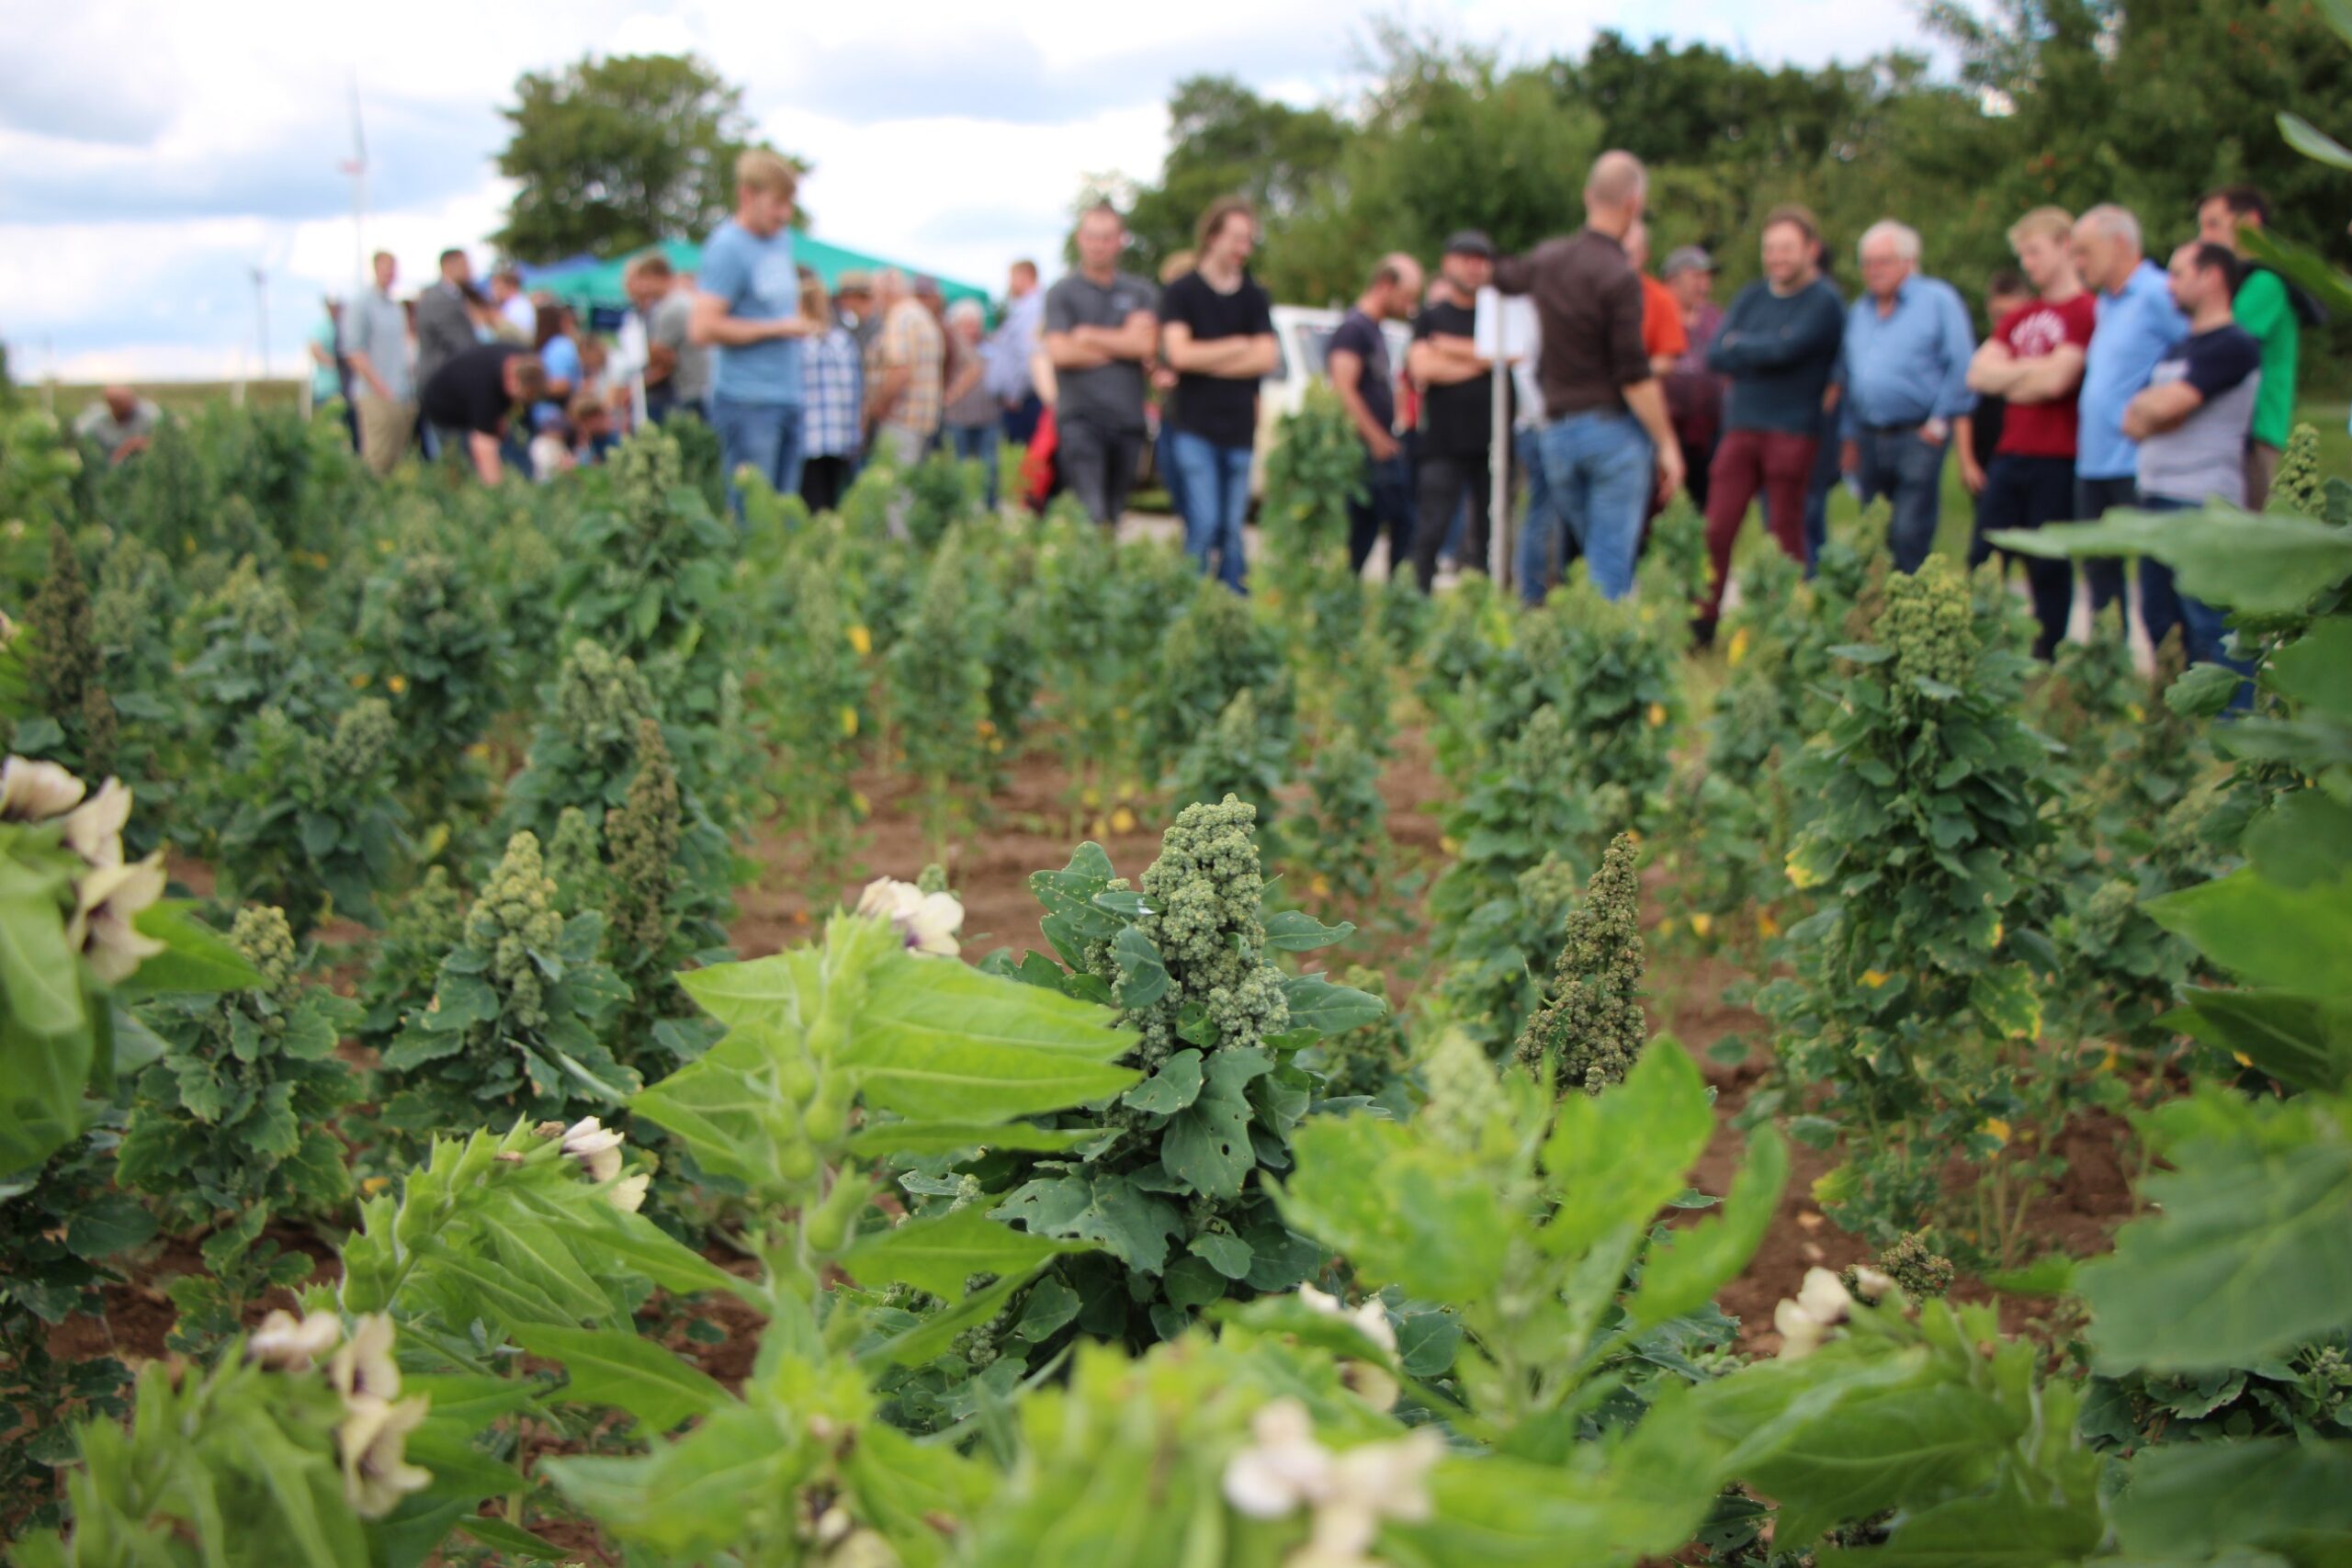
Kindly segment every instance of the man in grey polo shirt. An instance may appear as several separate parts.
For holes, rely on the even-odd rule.
[[[1044,310],[1044,345],[1057,374],[1058,395],[1055,409],[1058,462],[1065,482],[1098,524],[1116,525],[1132,490],[1146,436],[1145,400],[1147,368],[1158,350],[1157,289],[1145,279],[1117,269],[1127,239],[1124,220],[1107,203],[1082,215],[1075,236],[1081,266],[1048,289]]]
[[[390,473],[409,447],[415,420],[416,396],[406,313],[390,291],[396,276],[396,260],[390,252],[378,252],[373,258],[373,286],[356,295],[346,310],[344,324],[344,346],[355,379],[361,454],[368,468],[379,475]]]

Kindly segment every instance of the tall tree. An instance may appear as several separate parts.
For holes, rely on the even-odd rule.
[[[753,143],[752,122],[741,107],[741,92],[692,55],[588,57],[557,73],[526,73],[516,83],[516,102],[502,111],[514,127],[499,169],[520,183],[504,227],[492,238],[504,253],[525,262],[545,263],[583,252],[610,255],[672,237],[700,238],[717,225],[731,206],[731,165],[736,155]]]
[[[1139,266],[1152,270],[1170,254],[1193,247],[1198,217],[1219,197],[1238,195],[1250,200],[1270,230],[1277,228],[1326,189],[1348,141],[1348,128],[1326,107],[1297,109],[1274,99],[1263,98],[1231,77],[1201,75],[1178,82],[1169,101],[1170,147],[1157,184],[1135,188],[1128,220]],[[1113,194],[1106,183],[1096,193]]]

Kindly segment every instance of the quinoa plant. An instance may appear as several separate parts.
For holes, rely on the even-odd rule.
[[[556,907],[567,917],[582,909],[605,907],[610,897],[605,858],[605,840],[596,821],[579,807],[566,807],[558,816],[556,827],[543,849],[543,870],[556,886]]]
[[[170,1288],[183,1315],[176,1338],[183,1348],[211,1343],[234,1329],[241,1306],[268,1286],[292,1284],[311,1273],[311,1259],[262,1238],[272,1218],[298,1219],[326,1212],[348,1197],[349,1182],[334,1118],[357,1097],[357,1081],[334,1052],[359,1010],[323,987],[305,985],[292,928],[277,908],[249,907],[239,911],[229,942],[262,979],[255,988],[216,996],[161,997],[142,1008],[143,1019],[164,1043],[164,1054],[134,1080],[131,1110],[118,1155],[116,1179],[153,1199],[167,1227],[207,1226],[200,1251],[211,1277],[186,1276]]]
[[[410,1018],[430,1005],[443,960],[459,942],[465,926],[466,902],[446,866],[430,866],[415,885],[390,904],[383,928],[370,949],[368,968],[355,994],[362,1012],[351,1031],[356,1043],[383,1052],[409,1024]]]
[[[1561,1089],[1597,1094],[1609,1086],[1623,1082],[1646,1043],[1646,1027],[1640,998],[1645,953],[1639,925],[1640,892],[1632,838],[1621,833],[1611,841],[1579,905],[1566,918],[1566,932],[1543,1008],[1528,1020],[1513,1048],[1516,1059]]]
[[[1160,856],[1130,890],[1096,845],[1082,846],[1066,870],[1032,878],[1047,915],[1041,928],[1068,968],[1034,951],[1011,970],[1025,980],[1118,1005],[1120,1025],[1136,1032],[1128,1061],[1148,1076],[1113,1104],[1058,1119],[1060,1126],[1098,1132],[1067,1154],[1020,1159],[991,1213],[1038,1235],[1088,1238],[1107,1250],[1062,1259],[1048,1276],[1055,1297],[1077,1303],[1062,1322],[1087,1334],[1140,1344],[1174,1337],[1201,1307],[1218,1300],[1290,1289],[1318,1268],[1317,1252],[1282,1224],[1267,1197],[1266,1176],[1289,1168],[1289,1134],[1307,1111],[1320,1080],[1298,1062],[1304,1048],[1374,1021],[1385,1010],[1375,998],[1314,976],[1286,976],[1272,954],[1319,948],[1350,933],[1295,913],[1266,916],[1253,807],[1233,798],[1185,807],[1165,835]],[[1069,1334],[1060,1331],[1034,1345],[1035,1356],[1050,1354]]]
[[[275,900],[300,937],[334,913],[374,924],[379,890],[387,887],[401,846],[404,815],[394,794],[393,773],[401,734],[385,700],[370,696],[344,710],[324,735],[308,732],[277,708],[265,708],[242,732],[226,769],[211,790],[228,810],[213,843],[225,896],[244,900]]]
[[[969,556],[960,534],[952,535],[931,562],[913,616],[887,662],[893,735],[917,784],[920,816],[933,859],[944,860],[948,844],[961,826],[968,825],[976,806],[974,782],[987,775],[993,726],[987,713],[987,644],[971,613],[974,590]]]
[[[1176,804],[1212,803],[1234,796],[1255,807],[1261,830],[1272,832],[1278,808],[1277,795],[1288,773],[1288,738],[1261,708],[1255,693],[1245,688],[1234,695],[1214,726],[1199,734],[1178,760],[1172,778],[1172,799]]]
[[[2033,1180],[2038,1157],[2008,1147],[2019,1072],[2031,1073],[2042,1010],[2036,971],[2047,972],[2053,953],[2039,928],[2046,914],[2047,752],[2013,713],[2021,659],[1981,644],[1965,580],[1939,557],[1913,575],[1889,577],[1872,641],[1838,649],[1849,668],[1837,716],[1792,768],[1792,789],[1815,805],[1787,857],[1791,881],[1821,896],[1821,910],[1789,932],[1798,973],[1765,987],[1758,1004],[1779,1027],[1780,1075],[1792,1090],[1817,1085],[1848,1128],[1847,1162],[1817,1189],[1834,1220],[1883,1240],[1917,1226],[1918,1213],[1933,1204],[1944,1157],[1958,1151],[1986,1162],[1975,1226],[1984,1251],[2003,1258],[2015,1250],[2023,1196],[2016,1182]]]
[[[1318,897],[1336,891],[1355,901],[1375,898],[1383,889],[1383,871],[1390,862],[1385,801],[1380,792],[1381,760],[1352,728],[1342,727],[1313,747],[1306,773],[1310,811],[1293,838],[1290,858],[1303,870]]]
[[[1593,864],[1598,833],[1627,814],[1623,790],[1586,793],[1576,785],[1582,746],[1561,710],[1549,705],[1539,707],[1500,749],[1495,764],[1482,773],[1444,818],[1445,844],[1453,857],[1432,886],[1430,906],[1434,946],[1442,957],[1454,954],[1461,933],[1487,904],[1515,897],[1521,874],[1554,857],[1578,868]],[[1501,1023],[1507,1040],[1519,1020]]]
[[[428,539],[406,540],[366,583],[356,634],[361,667],[390,704],[403,742],[396,753],[395,773],[419,820],[439,823],[480,803],[487,783],[471,759],[502,712],[507,648],[491,595],[456,558],[440,550]]]
[[[418,1141],[443,1127],[514,1118],[571,1120],[583,1110],[620,1105],[640,1084],[638,1076],[615,1059],[605,1043],[606,1023],[628,997],[628,988],[599,957],[605,917],[593,909],[566,918],[555,908],[556,885],[544,874],[537,839],[526,830],[515,833],[468,912],[458,941],[441,961],[431,1001],[408,1021],[382,1059],[385,1097],[380,1118],[388,1130]]]
[[[182,618],[178,635],[181,682],[187,711],[185,742],[199,757],[226,755],[243,723],[261,708],[277,708],[297,724],[309,724],[333,712],[340,698],[308,639],[303,618],[283,583],[263,574],[252,557],[244,557],[211,588],[194,596]]]
[[[1260,719],[1287,728],[1293,698],[1278,637],[1246,601],[1213,582],[1202,581],[1193,590],[1182,613],[1170,627],[1155,665],[1130,671],[1142,689],[1136,710],[1140,759],[1148,778],[1164,775],[1202,735],[1213,728],[1238,693],[1251,691]]]
[[[633,660],[589,639],[572,643],[545,694],[524,770],[509,784],[504,818],[509,830],[526,828],[551,837],[563,807],[578,807],[600,822],[605,810],[623,804],[633,773],[639,723],[662,716],[651,688]]]
[[[104,679],[103,650],[96,636],[91,594],[79,555],[63,526],[53,525],[50,532],[50,570],[26,613],[30,633],[29,694],[40,717],[19,721],[12,745],[21,753],[50,758],[80,773],[100,779],[115,769],[119,721]]]
[[[1549,853],[1533,865],[1519,873],[1506,889],[1471,909],[1445,942],[1430,1011],[1494,1057],[1506,1054],[1525,1021],[1543,1006],[1545,977],[1565,940],[1566,923],[1583,882],[1576,863]]]
[[[695,884],[684,873],[683,859],[686,824],[680,787],[660,726],[649,718],[639,723],[636,773],[624,805],[608,812],[602,841],[609,857],[611,913],[605,945],[611,965],[630,994],[608,1035],[616,1058],[634,1067],[651,1058],[648,1044],[658,1045],[677,1061],[689,1059],[707,1044],[695,1009],[673,977],[681,971],[730,954],[721,919],[727,904],[718,891]],[[563,881],[548,868],[561,896]]]
[[[861,840],[857,827],[864,815],[863,798],[854,784],[873,681],[870,629],[852,619],[831,575],[815,572],[800,581],[792,615],[777,627],[774,660],[775,678],[764,683],[760,694],[777,749],[778,785],[775,793],[806,857],[810,895],[820,902],[838,896]]]
[[[1280,604],[1297,604],[1309,597],[1318,567],[1345,562],[1351,500],[1363,492],[1364,476],[1362,443],[1337,395],[1320,382],[1311,384],[1298,409],[1282,418],[1265,462],[1265,491],[1260,511],[1265,561],[1257,574]],[[1401,575],[1401,563],[1392,563],[1392,576]]]

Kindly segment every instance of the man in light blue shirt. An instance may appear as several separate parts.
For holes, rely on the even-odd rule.
[[[1967,308],[1949,283],[1917,275],[1921,243],[1916,230],[1886,219],[1867,229],[1857,247],[1865,290],[1849,309],[1843,346],[1844,387],[1840,408],[1843,471],[1854,477],[1864,506],[1883,495],[1892,502],[1889,539],[1897,570],[1915,572],[1933,546],[1939,518],[1942,471],[1947,452],[1969,443],[1974,399],[1965,381],[1975,342]]]
[[[1011,265],[1005,316],[985,347],[985,387],[1002,405],[1003,439],[1024,446],[1032,442],[1044,407],[1035,389],[1032,362],[1038,348],[1045,300],[1035,263],[1023,258]]]
[[[801,339],[820,328],[801,314],[799,283],[788,225],[793,215],[797,175],[785,158],[766,149],[752,149],[736,161],[737,209],[705,244],[689,325],[690,339],[715,349],[710,409],[728,478],[730,504],[741,516],[741,496],[734,484],[738,470],[748,466],[780,494],[798,491],[803,457],[802,421],[804,378]]]
[[[2148,385],[2157,363],[2189,333],[2188,322],[2173,300],[2166,273],[2146,258],[2137,218],[2122,207],[2103,204],[2084,213],[2075,222],[2071,248],[2083,283],[2096,294],[2097,324],[2086,352],[2080,390],[2075,516],[2092,522],[2111,509],[2137,507],[2138,445],[2123,434],[2123,416],[2132,399]],[[2123,596],[2122,562],[2111,558],[2083,560],[2095,612]]]

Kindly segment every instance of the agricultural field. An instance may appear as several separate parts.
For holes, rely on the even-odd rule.
[[[1700,524],[1681,506],[1658,520],[1637,596],[1611,605],[1577,580],[1531,612],[1474,581],[1432,601],[1345,570],[1352,434],[1322,399],[1289,423],[1272,461],[1254,599],[1204,583],[1173,548],[983,509],[977,468],[866,474],[834,515],[754,491],[741,526],[725,517],[714,439],[691,422],[632,438],[604,468],[489,491],[445,470],[366,476],[332,422],[207,405],[119,468],[85,461],[31,409],[0,412],[0,710],[11,730],[0,802],[0,1523],[23,1564],[1217,1564],[2335,1562],[2352,1534],[2352,488],[2299,433],[2274,515],[2122,519],[2075,532],[2072,548],[2154,553],[2235,616],[2255,690],[2221,667],[2137,669],[2114,632],[2033,665],[2029,613],[1993,571],[1890,573],[1876,516],[1840,529],[1812,579],[1759,552],[1712,655],[1687,652]]]

